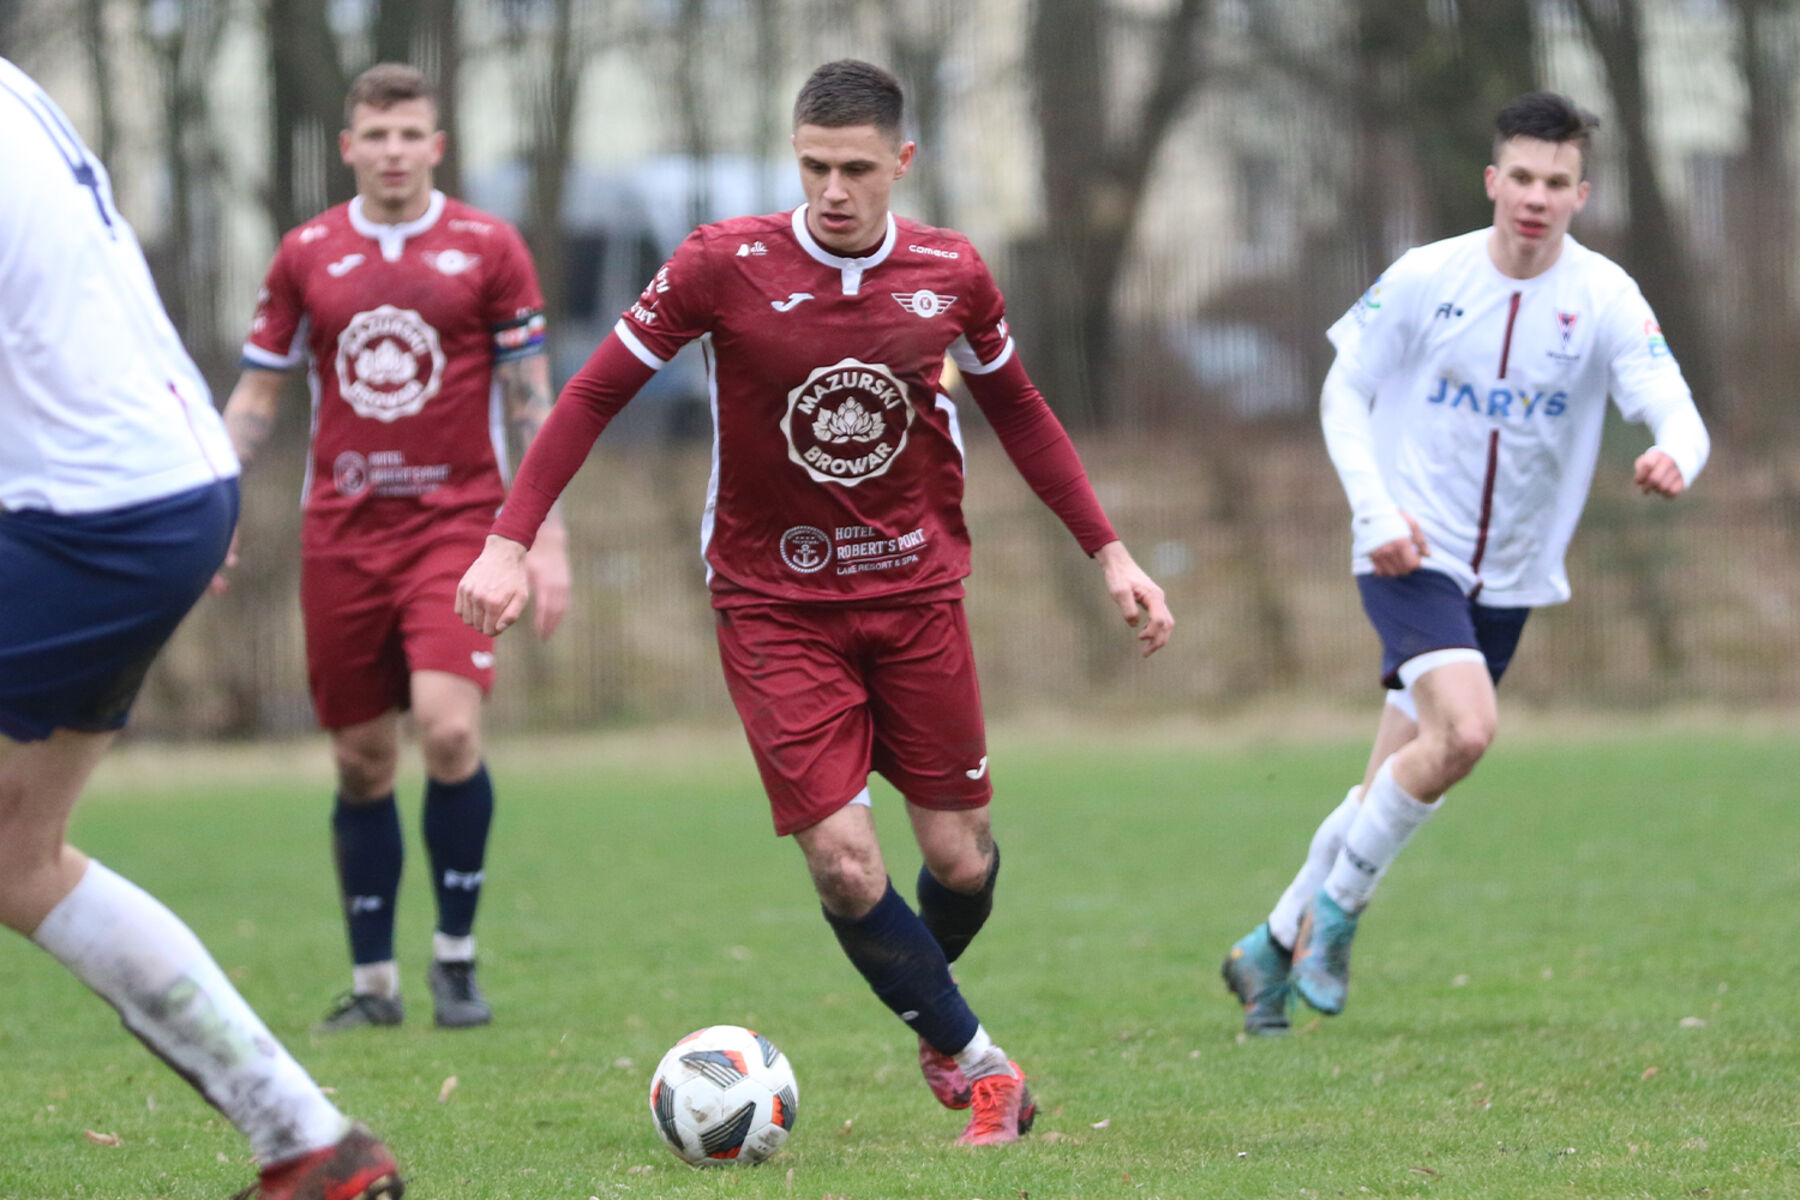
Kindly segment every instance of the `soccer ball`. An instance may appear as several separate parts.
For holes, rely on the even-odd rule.
[[[650,1086],[649,1105],[655,1128],[672,1151],[689,1164],[704,1167],[756,1163],[776,1153],[786,1141],[797,1114],[797,1084],[787,1057],[767,1038],[737,1025],[716,1025],[691,1033],[670,1049],[657,1066]]]

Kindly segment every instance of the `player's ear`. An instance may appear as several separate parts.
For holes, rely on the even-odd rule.
[[[440,129],[433,133],[431,140],[431,165],[435,167],[441,164],[446,148],[446,132]]]
[[[894,178],[898,179],[906,173],[914,157],[917,145],[911,141],[907,141],[901,146],[898,157],[898,164]]]
[[[352,144],[352,133],[349,129],[340,130],[339,139],[340,158],[347,165],[351,165],[350,152]]]

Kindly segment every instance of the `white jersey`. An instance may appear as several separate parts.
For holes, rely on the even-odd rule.
[[[1709,446],[1690,391],[1638,286],[1616,263],[1566,237],[1556,264],[1531,280],[1503,275],[1489,257],[1490,228],[1416,248],[1398,259],[1327,333],[1339,353],[1325,392],[1327,440],[1355,512],[1354,570],[1370,572],[1369,551],[1406,532],[1399,510],[1418,520],[1430,550],[1424,564],[1449,574],[1486,605],[1537,606],[1569,599],[1564,557],[1592,482],[1609,394],[1627,419],[1648,424],[1690,485],[1704,463]],[[1347,390],[1360,405],[1332,399],[1334,388]]]
[[[12,63],[0,57],[0,158],[6,177],[0,188],[0,508],[80,513],[112,509],[149,501],[237,475],[238,464],[207,387],[161,305],[135,235],[114,208],[107,174],[48,96]]]

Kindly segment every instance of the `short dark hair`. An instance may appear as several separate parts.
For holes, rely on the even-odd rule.
[[[422,72],[411,65],[393,62],[384,62],[368,68],[353,81],[345,100],[345,126],[352,125],[355,108],[360,104],[381,110],[412,100],[426,100],[431,106],[435,117],[437,110],[437,99],[435,91]]]
[[[1591,133],[1601,122],[1596,115],[1582,108],[1566,95],[1541,90],[1518,96],[1501,108],[1495,119],[1494,161],[1498,162],[1503,145],[1515,137],[1526,137],[1549,142],[1573,144],[1581,154],[1584,173]]]
[[[865,125],[873,126],[896,142],[900,141],[904,103],[903,91],[897,79],[885,69],[861,60],[843,59],[821,65],[811,74],[798,93],[793,112],[794,129],[804,124],[835,128]]]

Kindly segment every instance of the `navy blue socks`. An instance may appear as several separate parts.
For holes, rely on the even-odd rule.
[[[402,832],[393,793],[369,803],[350,804],[339,794],[332,815],[333,847],[353,962],[359,965],[392,961],[395,906],[403,864]]]
[[[946,887],[935,878],[926,867],[921,866],[916,885],[919,917],[941,947],[947,962],[954,963],[981,929],[991,913],[1000,858],[996,844],[993,860],[982,889],[974,894],[964,894]]]
[[[431,867],[438,912],[437,932],[456,939],[470,935],[481,891],[486,846],[494,804],[492,783],[484,762],[469,778],[453,785],[428,778],[423,811],[423,832]]]
[[[937,939],[889,883],[881,900],[862,919],[847,919],[823,912],[845,952],[879,998],[933,1048],[944,1054],[954,1054],[968,1045],[980,1025],[950,975],[948,963]]]

